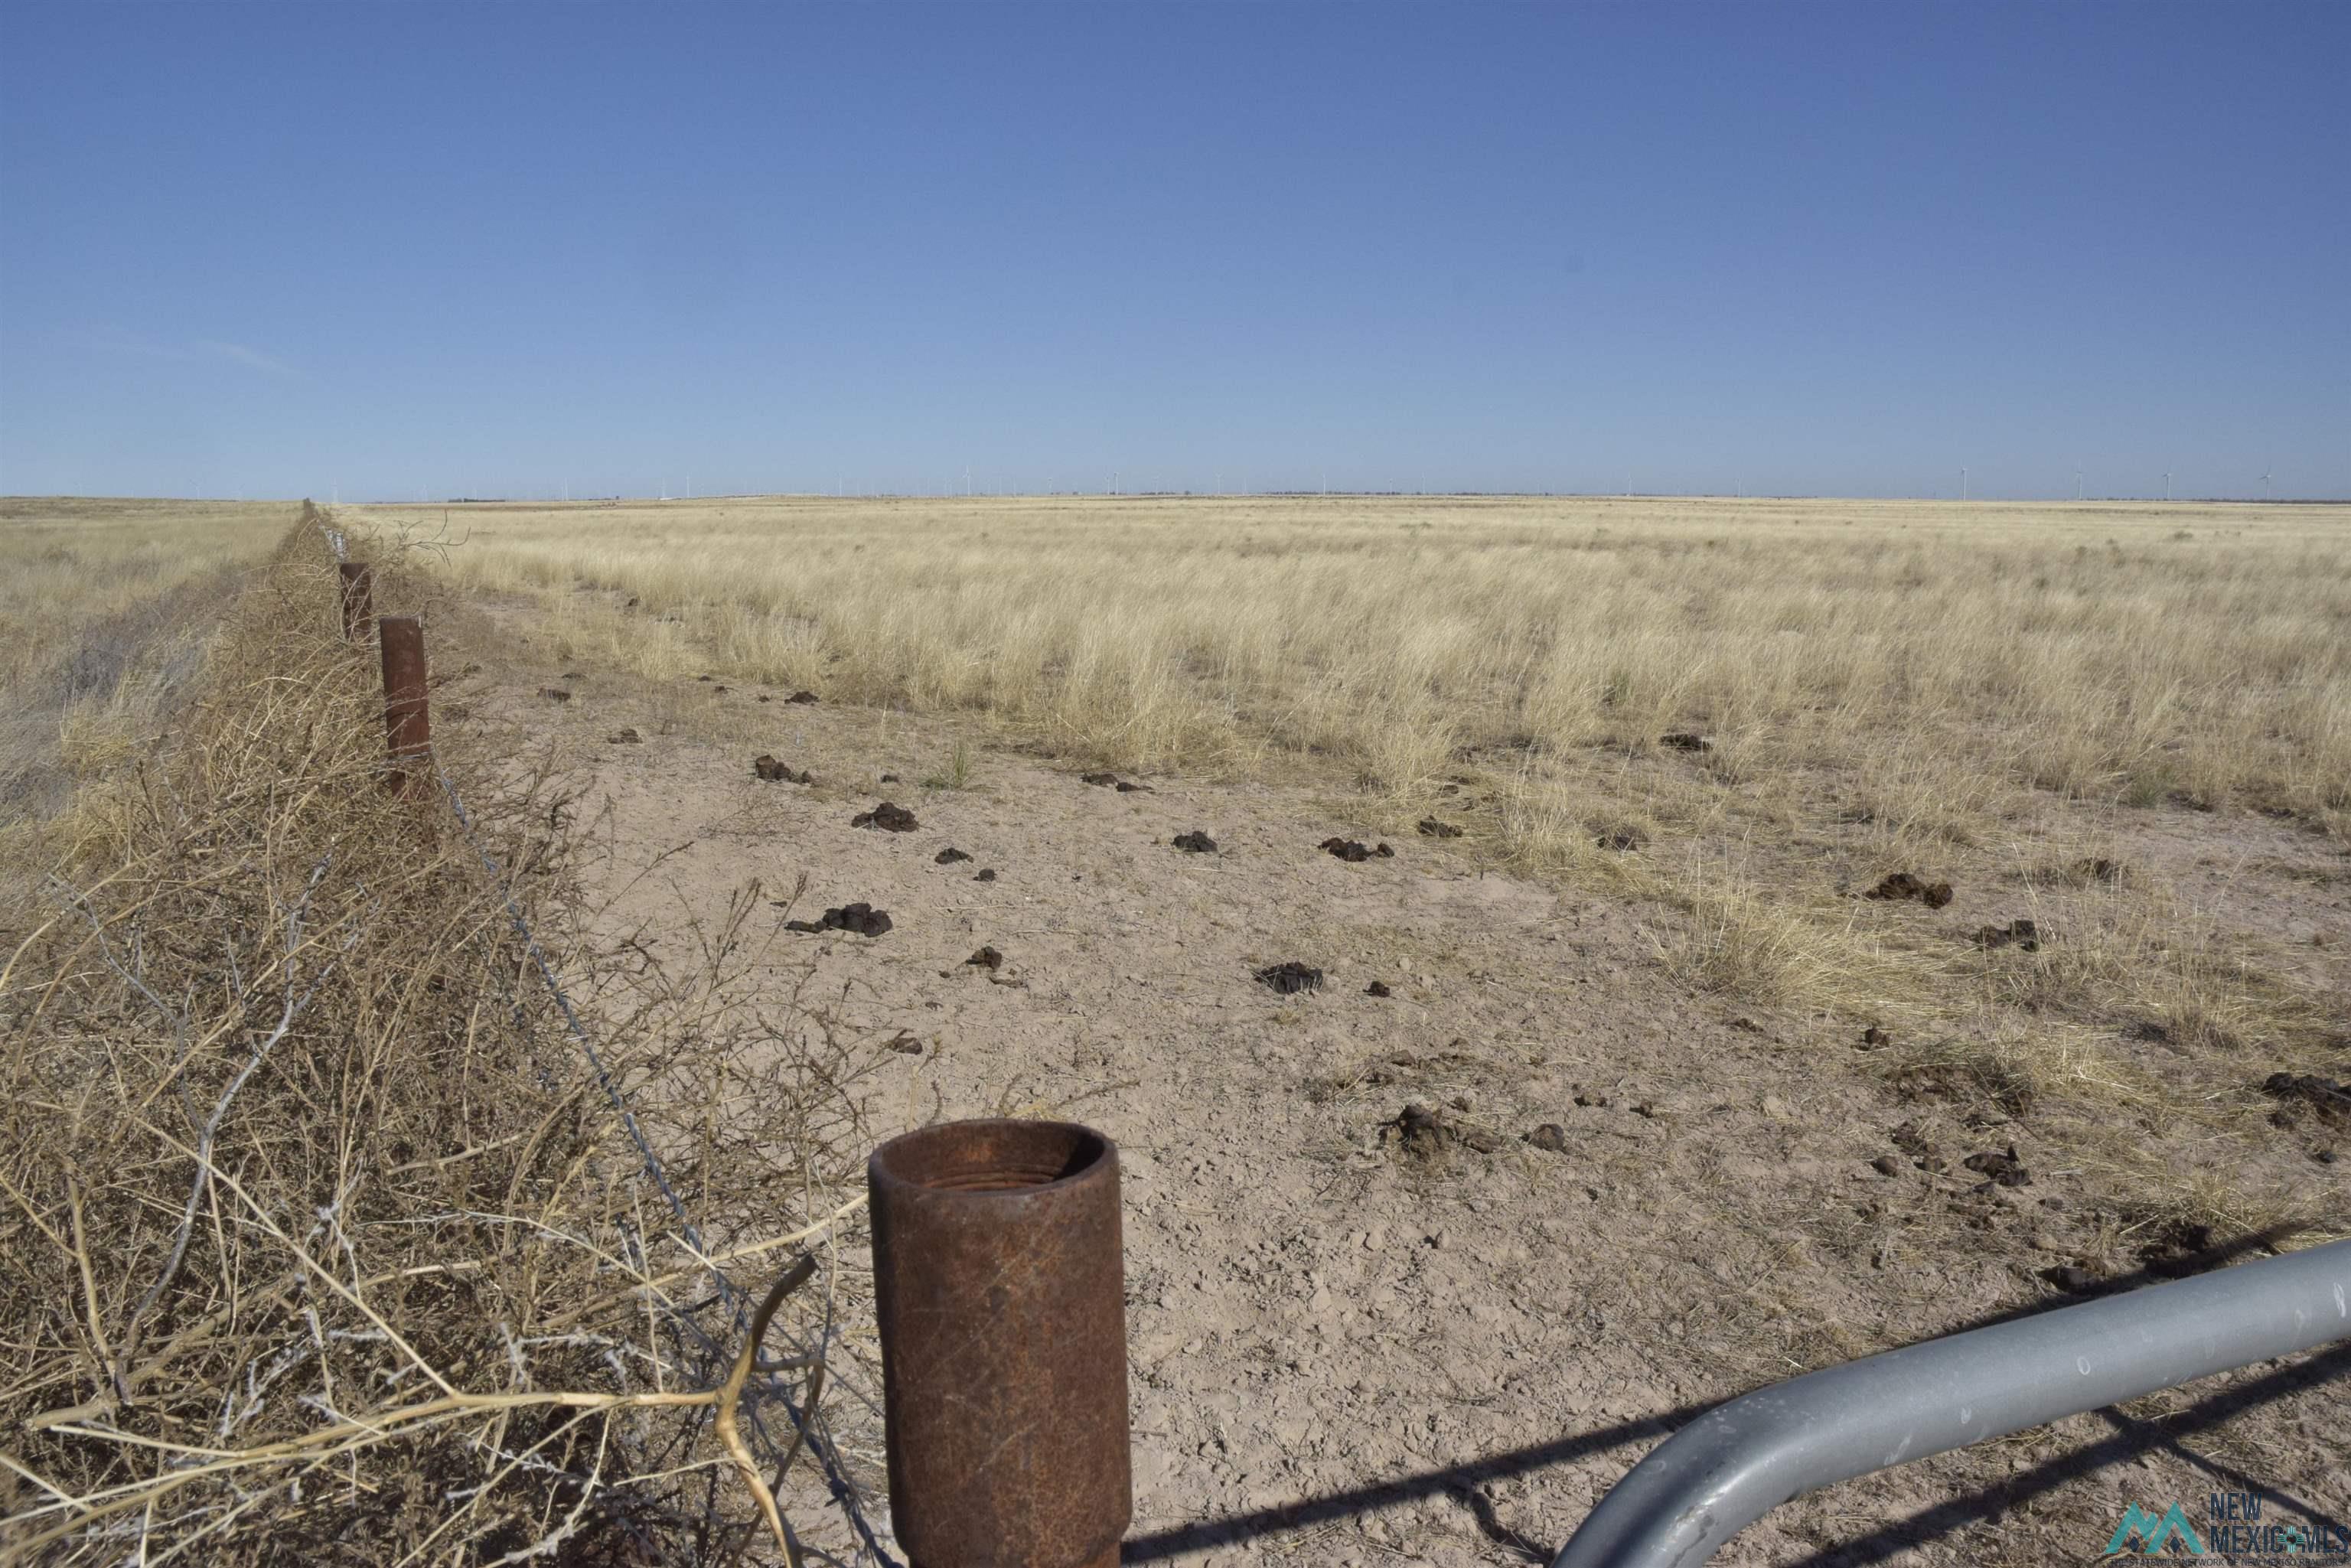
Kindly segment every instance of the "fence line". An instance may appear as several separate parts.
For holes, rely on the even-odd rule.
[[[639,1155],[644,1171],[666,1202],[688,1247],[705,1265],[737,1333],[747,1332],[755,1303],[715,1262],[658,1155],[602,1058],[512,892],[502,887],[501,896],[513,928]],[[756,1393],[747,1385],[742,1406],[765,1460],[776,1466],[782,1453],[761,1416],[764,1399],[770,1396],[782,1405],[798,1434],[822,1469],[831,1498],[850,1521],[864,1550],[881,1568],[903,1568],[885,1548],[865,1512],[856,1486],[845,1474],[819,1408],[796,1406],[779,1379],[764,1373]],[[504,877],[504,868],[479,841],[473,818],[436,755],[428,750],[435,776],[465,837],[495,882]],[[664,1309],[674,1325],[693,1338],[719,1367],[731,1360],[725,1348],[684,1312],[672,1306]],[[321,521],[320,530],[340,566],[350,560],[345,533]],[[829,1322],[822,1342],[829,1350],[832,1336]],[[806,1354],[806,1347],[793,1340],[795,1349]]]

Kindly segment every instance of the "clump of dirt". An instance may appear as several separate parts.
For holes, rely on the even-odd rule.
[[[2351,1083],[2333,1082],[2316,1074],[2296,1075],[2282,1071],[2272,1074],[2262,1084],[2262,1092],[2291,1105],[2306,1104],[2323,1124],[2333,1125],[2351,1122]],[[2289,1113],[2282,1109],[2281,1115]]]
[[[1417,831],[1424,836],[1438,839],[1449,839],[1461,837],[1464,831],[1460,827],[1432,817],[1421,819],[1417,825]]]
[[[1171,841],[1173,846],[1180,851],[1194,853],[1212,853],[1217,852],[1217,846],[1215,841],[1204,831],[1196,831],[1176,835]]]
[[[967,967],[977,967],[992,973],[1001,968],[1004,962],[1004,955],[991,946],[983,946],[972,954],[965,962]]]
[[[982,883],[991,883],[997,880],[998,873],[993,868],[984,868],[974,874],[974,880]]]
[[[871,828],[893,832],[904,832],[915,831],[919,825],[914,812],[884,800],[872,810],[854,815],[850,822],[852,827]]]
[[[1122,779],[1113,772],[1089,772],[1081,776],[1084,784],[1114,789],[1120,792],[1155,792],[1150,786]]]
[[[1634,852],[1645,849],[1650,841],[1647,834],[1636,826],[1629,824],[1614,824],[1604,828],[1595,838],[1596,847],[1618,852]]]
[[[1547,1123],[1539,1125],[1524,1134],[1523,1141],[1534,1147],[1548,1152],[1564,1154],[1567,1148],[1567,1135],[1564,1128],[1557,1123]]]
[[[1910,872],[1896,872],[1886,876],[1862,896],[1867,899],[1881,901],[1897,901],[1915,900],[1924,903],[1929,908],[1940,909],[1952,902],[1953,889],[1948,882],[1928,883]]]
[[[2038,951],[2042,937],[2034,920],[2019,917],[2004,926],[1984,925],[1972,937],[1976,946],[1989,951],[2013,946],[2027,953]]]
[[[2040,1277],[2059,1291],[2071,1294],[2092,1294],[2100,1292],[2105,1282],[2101,1276],[2086,1269],[2070,1265],[2055,1265],[2041,1270]]]
[[[973,857],[958,849],[950,846],[940,851],[934,858],[935,863],[945,865],[971,861]]]
[[[857,902],[841,907],[828,908],[818,921],[790,920],[785,923],[785,929],[798,932],[813,933],[830,930],[842,930],[872,938],[880,936],[893,928],[893,923],[887,912],[875,909],[868,903]]]
[[[817,704],[820,700],[814,693],[805,690],[798,690],[786,699],[790,704],[809,706]]]
[[[1713,741],[1708,737],[1691,732],[1675,732],[1661,736],[1659,744],[1669,748],[1692,753],[1710,751],[1713,747]]]
[[[557,703],[568,703],[571,698],[572,694],[565,688],[549,686],[540,688],[538,695],[541,698]]]
[[[607,737],[608,744],[623,745],[641,744],[643,737],[633,727],[625,727]]]
[[[795,771],[789,765],[768,754],[763,754],[753,760],[753,767],[756,777],[767,781],[785,781],[806,785],[815,782],[808,771]]]
[[[1962,1163],[1965,1167],[1986,1176],[1991,1183],[2008,1188],[2032,1185],[2032,1177],[2019,1158],[2015,1146],[2011,1142],[2004,1152],[1982,1152],[1968,1156]]]
[[[1382,981],[1373,980],[1365,988],[1364,995],[1375,998],[1390,998],[1393,994],[1391,988]]]
[[[1359,841],[1342,839],[1334,836],[1322,841],[1319,847],[1337,858],[1351,863],[1360,863],[1374,858],[1392,858],[1395,852],[1388,844],[1382,842],[1374,848],[1368,847]]]
[[[1287,961],[1256,969],[1254,978],[1279,993],[1286,995],[1318,989],[1323,981],[1323,970],[1294,961]]]
[[[1453,1145],[1464,1146],[1481,1153],[1493,1153],[1502,1145],[1499,1138],[1479,1128],[1466,1126],[1418,1103],[1407,1103],[1395,1119],[1381,1124],[1380,1134],[1383,1144],[1393,1142],[1405,1155],[1422,1160],[1435,1159]]]

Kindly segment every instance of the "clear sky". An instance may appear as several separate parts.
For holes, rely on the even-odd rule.
[[[2059,496],[2136,494],[2230,495],[2351,497],[2351,5],[993,5],[27,4],[0,0],[0,491],[369,497],[826,489],[1065,488],[1458,488],[1950,495]]]

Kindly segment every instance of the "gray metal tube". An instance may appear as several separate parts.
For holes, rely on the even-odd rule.
[[[2351,1337],[2351,1241],[2341,1241],[1962,1333],[1814,1373],[1736,1399],[1698,1418],[1646,1458],[1610,1491],[1553,1562],[1552,1568],[1690,1568],[1770,1510],[1823,1486],[2095,1409],[2211,1375]]]

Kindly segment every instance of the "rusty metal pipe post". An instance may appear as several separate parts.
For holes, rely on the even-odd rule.
[[[371,570],[365,563],[339,562],[340,585],[342,633],[346,642],[362,642],[371,634],[372,619]]]
[[[384,616],[378,621],[390,767],[386,787],[396,795],[413,795],[421,789],[431,747],[424,644],[420,621],[411,616]]]
[[[1081,1125],[1039,1121],[978,1120],[935,1125],[886,1142],[870,1156],[868,1170],[893,1522],[914,1568],[1111,1568],[1132,1512],[1118,1156],[1111,1139]]]

